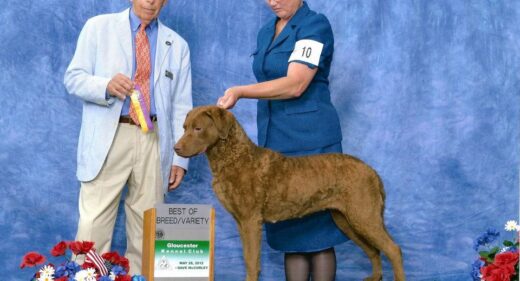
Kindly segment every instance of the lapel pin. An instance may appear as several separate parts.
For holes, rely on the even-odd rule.
[[[171,79],[173,79],[173,73],[167,70],[165,72],[165,76]]]

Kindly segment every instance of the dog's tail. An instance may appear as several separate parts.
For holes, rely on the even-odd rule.
[[[375,174],[376,182],[375,186],[379,189],[380,195],[381,195],[382,203],[381,215],[383,216],[384,210],[385,208],[386,194],[384,190],[384,186],[382,181],[379,175],[374,170]]]

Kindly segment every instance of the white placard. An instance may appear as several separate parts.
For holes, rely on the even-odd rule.
[[[188,204],[156,204],[155,231],[155,241],[154,254],[155,258],[154,267],[154,281],[209,281],[213,280],[211,276],[212,250],[212,226],[214,222],[212,220],[212,208],[210,205]]]
[[[306,62],[316,66],[319,66],[320,57],[323,49],[324,44],[314,40],[307,39],[303,39],[296,42],[295,47],[289,59],[289,62],[296,61],[294,60]]]

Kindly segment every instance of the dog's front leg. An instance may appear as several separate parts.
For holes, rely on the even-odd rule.
[[[260,271],[260,258],[261,238],[262,220],[259,218],[255,218],[253,219],[249,219],[238,222],[238,225],[243,247],[243,254],[247,272],[246,281],[257,281]]]

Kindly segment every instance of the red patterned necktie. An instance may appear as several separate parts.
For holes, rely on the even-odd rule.
[[[134,79],[135,84],[139,86],[147,107],[147,112],[150,112],[150,73],[151,69],[150,56],[150,47],[148,39],[145,30],[146,26],[143,24],[141,24],[140,28],[136,35],[135,39],[136,49],[136,63],[137,63],[135,76]],[[138,118],[135,110],[132,105],[129,112],[130,116],[135,123],[139,124]]]

